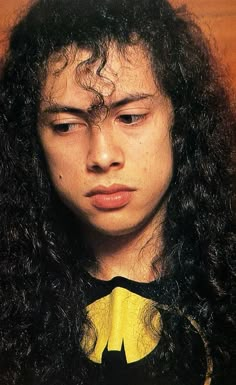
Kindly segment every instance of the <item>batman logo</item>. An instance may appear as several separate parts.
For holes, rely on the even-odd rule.
[[[83,346],[86,351],[91,351],[89,357],[93,362],[101,364],[104,357],[109,352],[120,352],[125,355],[126,363],[132,363],[141,360],[155,349],[159,342],[162,328],[162,322],[160,313],[156,310],[150,325],[146,327],[145,316],[147,308],[151,309],[154,305],[154,301],[150,300],[131,292],[124,288],[116,287],[110,294],[95,301],[87,307],[88,315],[96,331],[96,342],[91,328],[84,338]]]

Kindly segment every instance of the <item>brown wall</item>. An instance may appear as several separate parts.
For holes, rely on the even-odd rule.
[[[203,30],[211,39],[213,48],[216,44],[217,49],[216,53],[221,61],[225,64],[228,69],[229,77],[235,90],[236,90],[236,0],[186,0],[185,3],[192,12],[196,15]],[[183,4],[185,0],[170,0],[174,4]]]
[[[218,48],[218,54],[220,58],[229,68],[229,76],[236,90],[236,0],[170,0],[175,5],[180,5],[185,3],[192,12],[197,15],[199,22],[206,33],[212,38],[212,37],[216,40]],[[0,0],[0,54],[3,53],[7,43],[6,37],[9,26],[13,24],[17,10],[20,10],[29,3],[29,0]]]

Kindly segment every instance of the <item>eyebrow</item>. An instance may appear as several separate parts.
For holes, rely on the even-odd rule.
[[[61,105],[57,103],[54,104],[52,104],[46,108],[42,111],[42,114],[47,114],[64,113],[62,112],[69,113],[75,115],[83,115],[89,113],[91,109],[92,111],[93,105],[92,105],[86,110],[71,106]],[[151,94],[141,93],[143,94],[133,94],[126,97],[120,100],[113,102],[107,106],[109,109],[114,109],[125,105],[133,102],[138,101],[145,99],[151,98],[155,95]]]

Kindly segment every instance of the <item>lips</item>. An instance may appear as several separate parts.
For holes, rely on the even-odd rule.
[[[132,193],[135,189],[129,187],[124,185],[114,184],[108,187],[102,186],[98,186],[93,189],[85,195],[91,199],[91,204],[98,209],[105,210],[119,209],[127,205],[131,199]]]

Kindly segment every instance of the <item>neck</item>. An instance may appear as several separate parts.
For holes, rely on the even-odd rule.
[[[158,258],[162,248],[162,230],[161,222],[159,222],[154,218],[142,228],[127,235],[117,236],[111,236],[92,231],[89,235],[89,239],[97,262],[95,267],[89,273],[99,279],[105,280],[109,280],[116,276],[121,276],[139,282],[150,282],[160,275],[161,269],[160,258]]]

